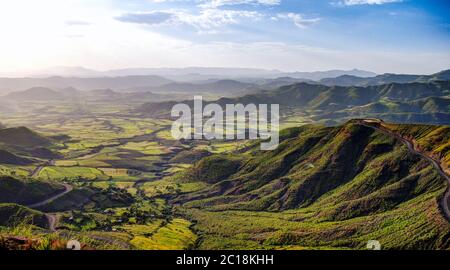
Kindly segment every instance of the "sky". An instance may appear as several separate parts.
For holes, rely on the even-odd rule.
[[[356,68],[382,73],[386,72],[430,74],[450,67],[450,1],[444,0],[126,0],[1,0],[0,5],[0,74],[40,70],[55,66],[80,66],[91,69],[104,70],[138,67],[183,67],[194,66],[217,67],[242,67],[272,69],[287,71],[309,71]]]

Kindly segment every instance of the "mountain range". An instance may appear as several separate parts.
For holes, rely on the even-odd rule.
[[[177,81],[190,81],[211,79],[238,78],[262,78],[289,77],[315,80],[319,80],[323,78],[335,77],[343,75],[349,75],[363,77],[369,77],[377,75],[372,72],[357,69],[347,70],[337,70],[306,72],[285,72],[277,70],[271,70],[255,68],[236,68],[214,67],[197,67],[175,68],[131,68],[100,71],[89,69],[82,67],[73,67],[61,66],[59,67],[54,67],[26,74],[30,77],[50,77],[54,76],[69,77],[118,77],[155,75],[160,76]]]
[[[327,85],[346,86],[361,86],[378,85],[390,83],[401,83],[424,82],[444,80],[450,80],[450,70],[445,70],[431,75],[415,75],[395,74],[391,74],[387,73],[373,77],[366,77],[366,78],[345,74],[347,75],[338,76],[333,78],[329,78],[321,79],[319,83]]]
[[[281,87],[275,90],[263,91],[234,98],[222,98],[212,102],[224,106],[228,104],[279,104],[282,115],[293,108],[309,115],[315,120],[338,122],[357,117],[379,117],[387,120],[411,122],[422,122],[450,124],[450,115],[449,111],[450,81],[433,81],[425,83],[393,83],[363,87],[352,86],[348,87],[319,85],[321,84],[299,83]],[[145,103],[136,110],[145,114],[167,116],[175,102],[163,102],[161,103]],[[192,106],[193,100],[183,102]]]
[[[113,77],[97,77],[93,78],[71,77],[63,77],[29,78],[0,78],[1,89],[9,89],[9,91],[25,90],[34,87],[43,87],[57,89],[72,87],[82,90],[89,90],[106,88],[119,89],[126,89],[134,87],[151,87],[160,86],[164,84],[170,83],[173,81],[157,76],[150,75],[146,76],[135,76]]]

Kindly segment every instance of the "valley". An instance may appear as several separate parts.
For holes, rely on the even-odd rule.
[[[177,101],[156,100],[148,103],[146,99],[122,102],[129,94],[110,99],[112,92],[101,98],[84,97],[80,100],[60,99],[22,100],[16,104],[15,110],[0,114],[0,246],[16,245],[14,249],[63,249],[70,238],[80,241],[83,249],[132,249],[143,250],[166,249],[364,249],[368,240],[376,239],[387,249],[450,249],[449,203],[450,129],[448,123],[448,82],[439,81],[430,83],[400,84],[363,87],[334,87],[305,83],[296,83],[269,91],[265,90],[239,97],[215,97],[211,92],[206,104],[215,101],[221,105],[232,103],[279,103],[282,107],[280,145],[276,150],[264,152],[259,149],[259,141],[241,140],[226,141],[212,140],[174,140],[170,134],[172,119],[166,113]],[[391,122],[396,114],[406,115],[413,112],[429,124],[403,124]],[[432,121],[422,115],[443,115]],[[33,89],[32,93],[41,93],[42,89]]]

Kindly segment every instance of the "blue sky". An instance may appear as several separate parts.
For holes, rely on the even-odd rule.
[[[125,21],[140,22],[148,27],[149,31],[159,31],[167,34],[200,42],[217,41],[244,42],[255,42],[280,41],[290,43],[301,43],[307,46],[315,46],[329,48],[362,48],[360,47],[411,50],[448,50],[450,38],[450,2],[443,0],[406,0],[402,1],[388,0],[361,1],[319,0],[263,0],[259,1],[245,0],[200,1],[196,0],[169,0],[149,1],[136,0],[132,1],[116,1],[117,5],[129,11],[117,19]],[[221,26],[213,25],[194,26],[195,22],[189,23],[176,22],[172,16],[199,16],[211,7],[215,7],[222,12],[236,12],[233,16],[237,22],[224,22]]]
[[[312,70],[361,68],[379,72],[430,73],[450,67],[450,2],[445,0],[127,0],[77,0],[55,1],[12,0],[1,2],[0,8],[0,31],[8,42],[0,46],[0,57],[7,60],[0,64],[0,71],[6,72],[10,69],[42,68],[54,65],[72,66],[76,65],[100,69],[138,67],[225,66],[307,71]],[[28,47],[22,43],[31,38],[36,38],[36,46]],[[26,14],[21,7],[31,4],[33,13]]]

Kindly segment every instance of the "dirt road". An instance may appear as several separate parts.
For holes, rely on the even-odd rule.
[[[41,206],[45,205],[63,196],[73,190],[73,188],[71,185],[63,183],[65,190],[49,198],[44,200],[27,206],[27,207],[32,208],[37,208]]]
[[[73,190],[73,188],[71,185],[67,184],[63,183],[65,190],[49,198],[44,200],[27,206],[27,207],[32,208],[37,208],[45,205],[63,196]],[[56,215],[50,213],[46,213],[45,215],[47,219],[48,223],[48,229],[53,232],[57,231],[56,230],[55,225],[56,227]]]
[[[413,142],[402,137],[397,134],[386,129],[380,128],[374,125],[373,126],[373,121],[369,122],[362,120],[358,122],[358,123],[364,126],[374,129],[390,136],[394,137],[399,140],[406,145],[409,151],[424,158],[429,161],[432,165],[437,171],[447,182],[447,189],[440,203],[446,217],[450,222],[450,176],[447,174],[445,172],[438,161],[424,153],[415,149]]]

